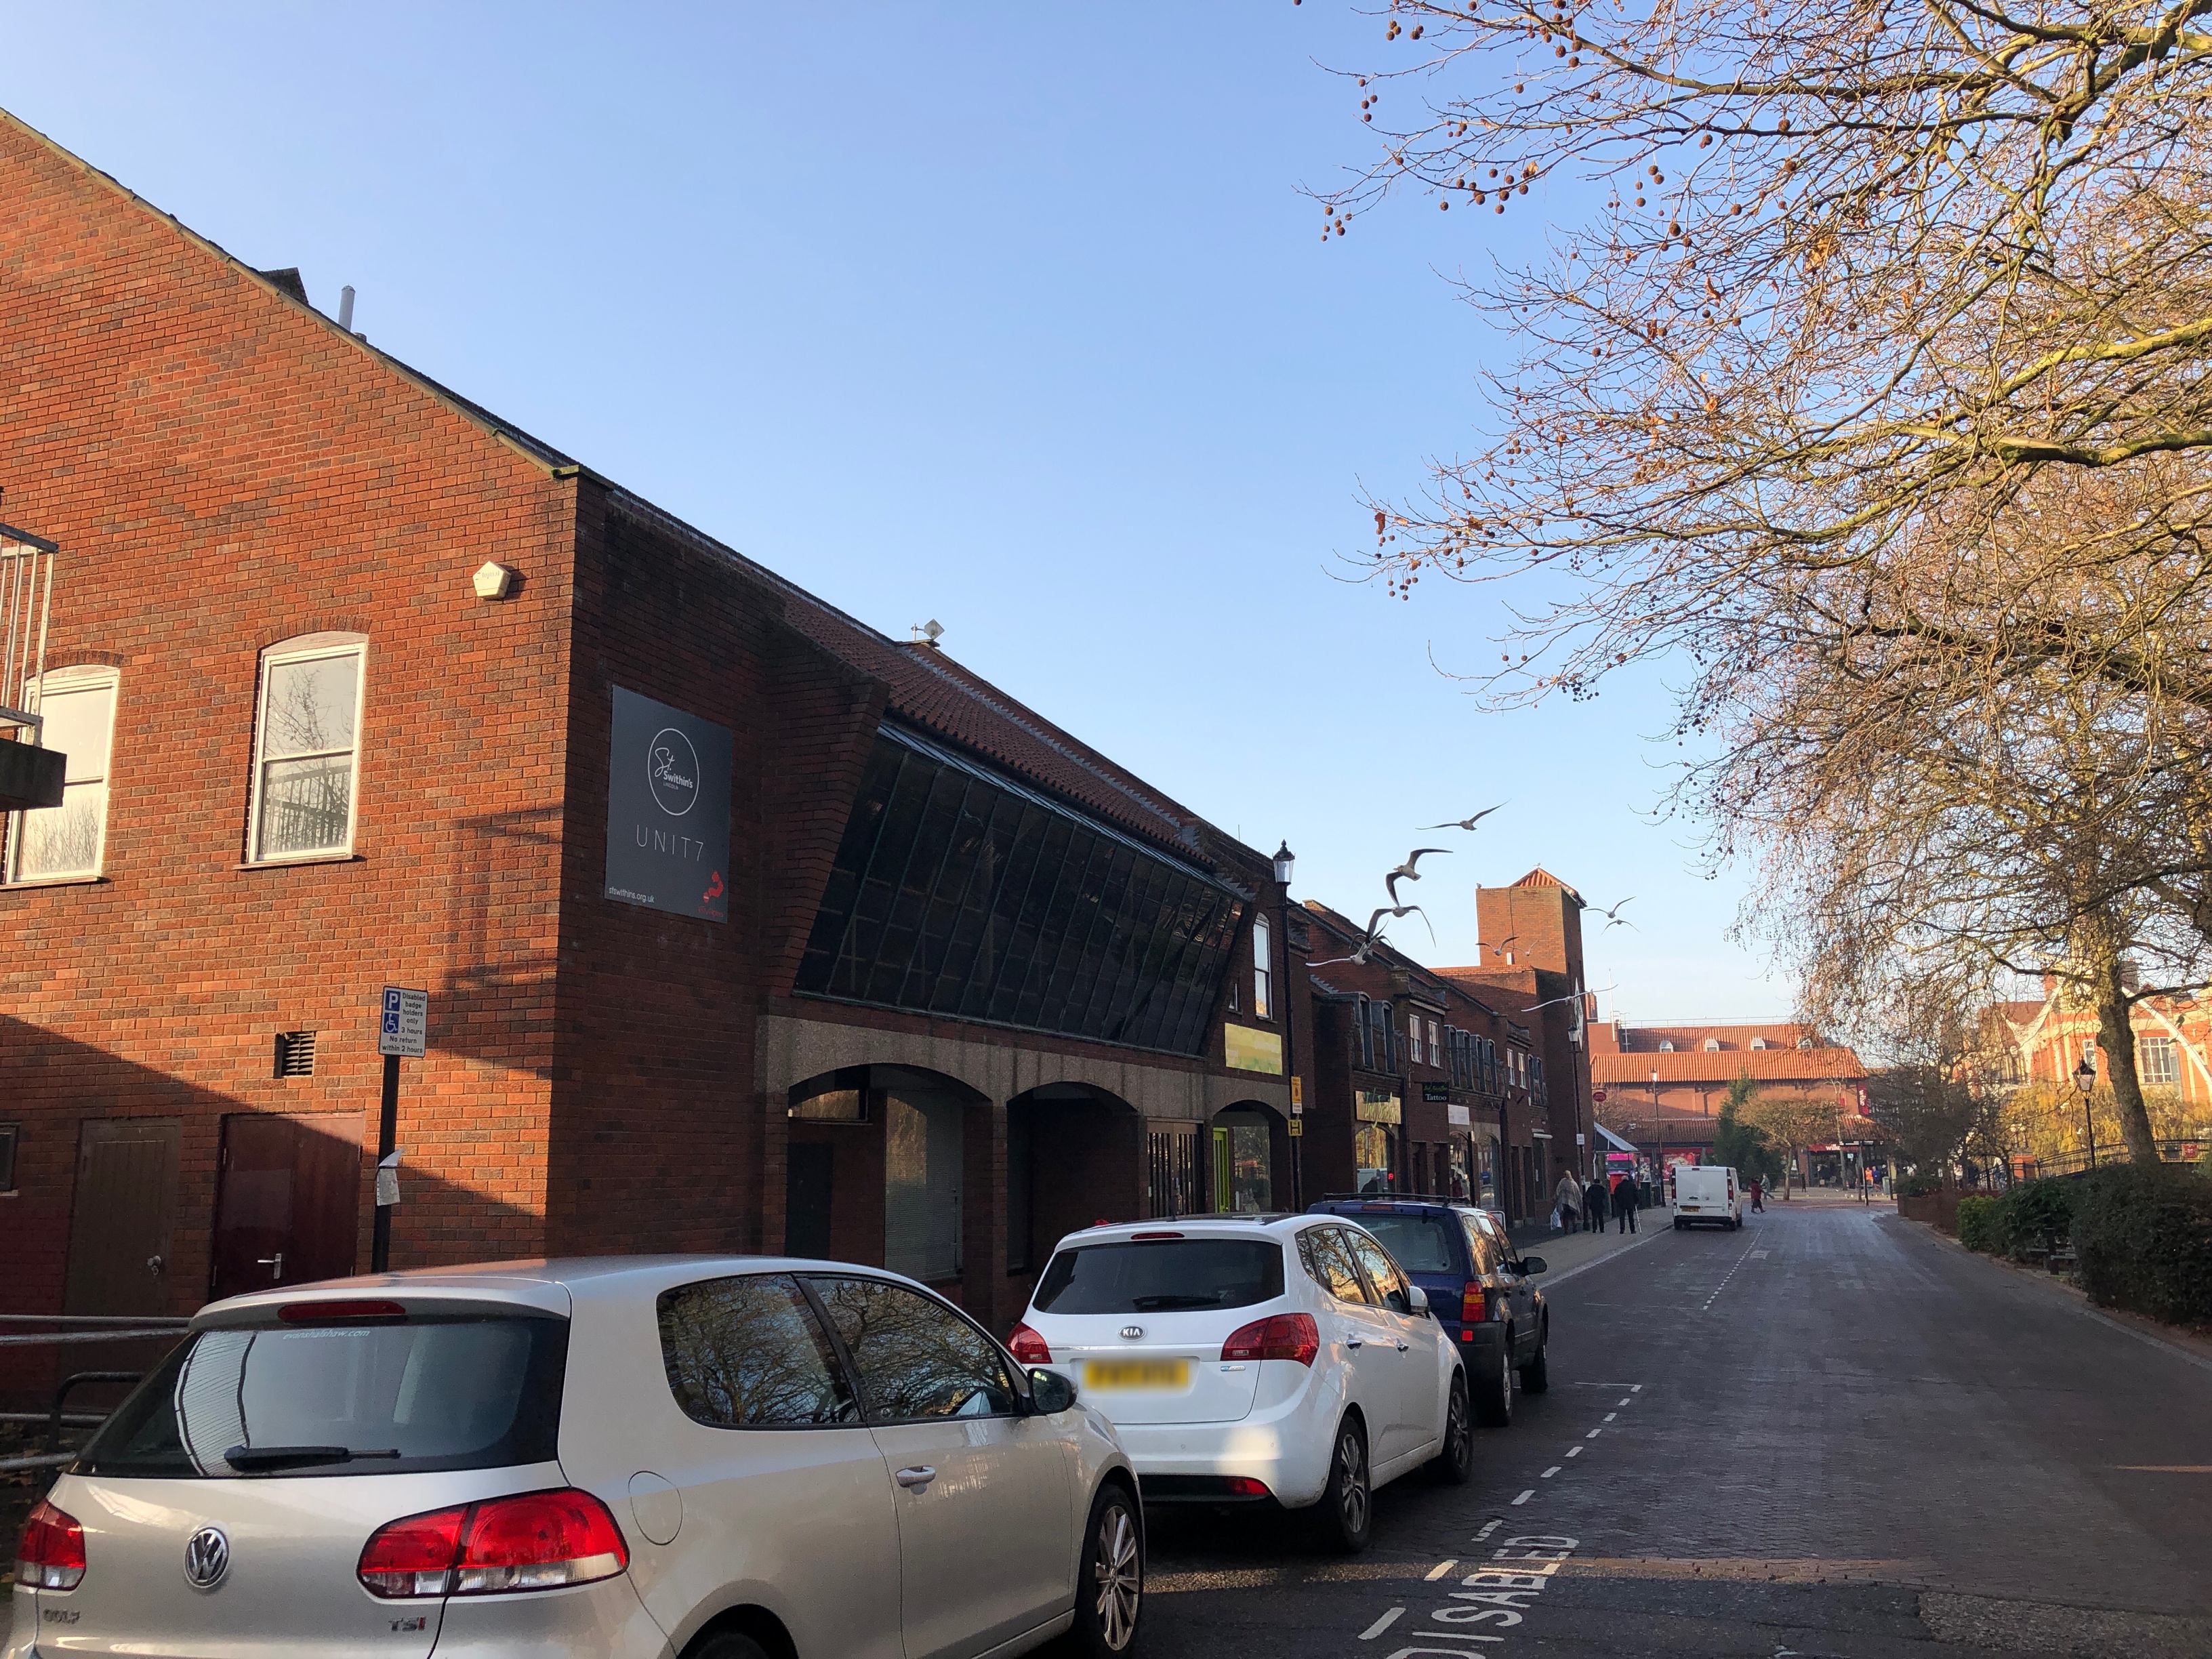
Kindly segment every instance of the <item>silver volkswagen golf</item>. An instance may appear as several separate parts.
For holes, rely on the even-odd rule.
[[[13,1630],[3,1659],[85,1652],[165,1656],[599,1654],[690,1659],[900,1659],[1019,1653],[1072,1628],[1085,1651],[1119,1654],[1134,1641],[1142,1594],[1143,1541],[1135,1478],[1110,1426],[1055,1372],[1024,1372],[983,1329],[922,1286],[878,1269],[773,1258],[662,1257],[526,1262],[359,1278],[216,1302],[100,1431],[32,1516],[15,1561]]]

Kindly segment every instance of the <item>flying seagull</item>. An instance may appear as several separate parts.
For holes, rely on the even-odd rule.
[[[1594,905],[1589,908],[1607,918],[1606,931],[1617,925],[1627,925],[1635,929],[1637,925],[1617,914],[1628,903],[1633,902],[1634,896],[1619,902],[1609,908],[1601,908]]]
[[[1454,821],[1422,827],[1426,830],[1456,828],[1470,832],[1474,831],[1480,820],[1508,803],[1501,803],[1497,806],[1486,809],[1462,820]]]
[[[1376,924],[1378,919],[1386,915],[1399,919],[1408,914],[1422,914],[1425,924],[1431,933],[1432,943],[1435,939],[1433,927],[1420,906],[1410,903],[1391,907],[1379,907],[1371,914],[1367,930],[1370,940],[1378,937]]]
[[[1401,880],[1417,880],[1420,878],[1416,866],[1420,857],[1428,854],[1448,854],[1450,849],[1424,848],[1414,849],[1408,854],[1405,861],[1385,876],[1385,882],[1393,906],[1399,902],[1397,883]]]
[[[1370,962],[1372,951],[1383,942],[1380,938],[1371,935],[1364,939],[1347,956],[1309,963],[1309,968],[1316,968],[1346,963],[1364,965]]]

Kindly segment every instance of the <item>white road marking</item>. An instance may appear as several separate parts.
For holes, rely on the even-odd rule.
[[[1560,1466],[1553,1466],[1543,1471],[1540,1475],[1540,1479],[1551,1479],[1560,1472]]]
[[[1474,1536],[1474,1541],[1480,1542],[1486,1540],[1502,1523],[1501,1519],[1493,1519],[1486,1524]]]
[[[1614,1413],[1607,1413],[1602,1421],[1608,1423],[1614,1421],[1618,1414],[1615,1411]]]
[[[1751,1254],[1752,1259],[1765,1259],[1769,1257],[1770,1252],[1764,1249],[1754,1249]]]
[[[1448,1575],[1458,1564],[1455,1559],[1444,1560],[1425,1576],[1428,1582],[1434,1582]]]
[[[1602,1431],[1601,1428],[1594,1428],[1586,1434],[1585,1440],[1593,1439],[1598,1437]]]
[[[1618,1403],[1619,1406],[1625,1407],[1632,1403],[1632,1398],[1624,1397]]]
[[[1735,1273],[1755,1253],[1748,1248],[1715,1288],[1701,1308],[1701,1311],[1708,1310]]]
[[[1534,1489],[1531,1488],[1523,1491],[1511,1501],[1512,1504],[1517,1506],[1524,1504],[1534,1495]]]
[[[1633,1383],[1629,1385],[1632,1393],[1639,1392],[1644,1385],[1638,1383]]]
[[[1578,1455],[1586,1449],[1583,1446],[1577,1445],[1570,1448],[1565,1455],[1570,1458]]]
[[[1397,1607],[1390,1609],[1363,1632],[1359,1639],[1371,1641],[1384,1632],[1405,1611],[1404,1607]]]

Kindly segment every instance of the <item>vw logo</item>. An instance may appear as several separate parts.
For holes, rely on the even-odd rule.
[[[1145,1334],[1143,1327],[1137,1325],[1131,1325],[1121,1328],[1119,1334],[1122,1338],[1133,1340],[1141,1338]]]
[[[188,1583],[197,1589],[207,1592],[217,1587],[226,1576],[230,1562],[230,1547],[225,1533],[210,1524],[201,1528],[188,1539],[185,1552],[184,1573]]]
[[[664,727],[654,734],[648,745],[648,783],[657,804],[671,816],[680,817],[690,811],[700,793],[700,765],[696,750],[684,733],[672,727]]]

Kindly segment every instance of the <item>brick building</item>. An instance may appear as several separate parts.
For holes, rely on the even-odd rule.
[[[817,1249],[916,1273],[1003,1328],[1060,1229],[1207,1206],[1206,1159],[1266,1146],[1266,1179],[1286,1187],[1289,1048],[1289,909],[1268,861],[927,643],[891,641],[337,326],[290,272],[257,273],[17,122],[0,116],[0,356],[3,516],[61,546],[41,693],[51,746],[70,753],[64,805],[11,817],[0,926],[1,1304],[19,1311],[182,1313],[215,1294],[357,1270],[369,1260],[382,985],[428,991],[428,1054],[401,1062],[395,1266],[570,1251]]]
[[[1732,1083],[1748,1074],[1762,1097],[1789,1097],[1832,1103],[1845,1127],[1858,1124],[1864,1105],[1865,1068],[1852,1048],[1825,1042],[1809,1026],[1794,1023],[1725,1022],[1677,1026],[1632,1026],[1618,1020],[1592,1024],[1590,1063],[1596,1085],[1608,1095],[1599,1113],[1609,1128],[1657,1157],[1707,1153],[1713,1144],[1715,1121]],[[1823,1155],[1833,1165],[1837,1146],[1832,1142],[1807,1152],[1814,1167],[1800,1167],[1801,1178],[1818,1176]]]
[[[2108,1057],[2100,1051],[2099,1017],[2094,1010],[2064,994],[2055,975],[2045,976],[2043,1000],[1999,1001],[1990,1007],[1993,1028],[2013,1065],[2004,1081],[2014,1084],[2039,1081],[2073,1086],[2075,1072],[2086,1054],[2096,1067],[2100,1086],[2109,1086]],[[2130,1015],[2139,1084],[2146,1092],[2162,1092],[2186,1109],[2193,1123],[2212,1105],[2212,997],[2185,994],[2148,997],[2134,1005]]]

